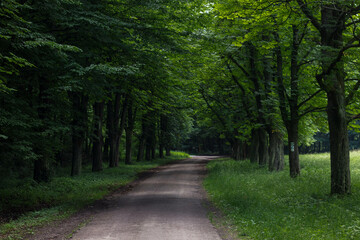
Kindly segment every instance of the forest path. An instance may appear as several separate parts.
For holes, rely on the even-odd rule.
[[[72,239],[83,240],[148,240],[179,240],[183,239],[196,240],[221,240],[221,238],[207,217],[207,212],[203,204],[206,200],[206,196],[202,186],[201,182],[206,172],[205,167],[206,163],[214,157],[197,156],[167,166],[157,173],[141,182],[131,191],[124,195],[114,195],[109,199],[107,208],[103,211],[96,213],[93,217],[92,221],[75,233]]]

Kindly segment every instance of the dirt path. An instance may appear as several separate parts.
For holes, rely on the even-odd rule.
[[[117,240],[121,239],[132,240],[151,240],[175,240],[179,239],[204,240],[221,240],[217,232],[208,220],[206,210],[203,206],[204,195],[201,184],[201,180],[204,174],[204,165],[209,157],[196,157],[170,165],[161,171],[137,185],[133,190],[126,194],[121,196],[115,196],[109,200],[107,209],[94,215],[92,221],[73,235],[73,239],[86,240]]]
[[[215,157],[199,156],[148,171],[141,175],[140,179],[121,189],[113,194],[81,211],[70,218],[44,227],[38,230],[35,235],[30,235],[25,239],[36,240],[56,240],[65,239],[90,240],[178,240],[182,239],[193,240],[231,240],[238,239],[236,232],[230,230],[229,223],[225,222],[220,212],[207,201],[206,194],[201,185],[202,180],[206,173],[205,167],[206,163]],[[210,211],[217,228],[213,228],[207,216]]]

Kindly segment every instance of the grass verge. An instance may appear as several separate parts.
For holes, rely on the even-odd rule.
[[[0,224],[0,239],[14,240],[15,239],[23,239],[23,236],[33,232],[35,228],[56,220],[60,220],[68,217],[85,206],[103,197],[113,191],[129,183],[137,178],[138,173],[176,160],[188,158],[190,155],[179,152],[172,152],[172,155],[163,159],[159,159],[149,162],[135,162],[131,165],[120,164],[118,168],[106,168],[101,172],[91,173],[91,165],[84,168],[82,175],[74,177],[70,177],[65,175],[68,171],[63,171],[64,173],[54,178],[51,182],[38,184],[30,180],[20,182],[0,188],[0,212],[27,212],[16,219]],[[40,209],[37,211],[28,211],[32,209]]]
[[[360,239],[360,152],[351,152],[352,194],[344,197],[330,196],[330,154],[316,154],[299,156],[302,168],[301,176],[296,179],[290,179],[288,167],[283,172],[275,173],[269,172],[265,169],[245,161],[235,161],[228,159],[221,159],[217,161],[213,161],[208,164],[209,176],[204,180],[204,185],[215,205],[220,208],[231,221],[236,225],[239,236],[248,236],[252,238],[261,240],[270,239],[297,239],[301,240],[314,239],[319,240]]]

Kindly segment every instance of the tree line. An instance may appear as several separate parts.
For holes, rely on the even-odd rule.
[[[88,0],[43,0],[37,1],[5,0],[0,2],[0,100],[0,169],[3,180],[8,177],[23,178],[31,176],[38,182],[50,180],[53,172],[59,167],[71,165],[71,176],[80,175],[83,163],[92,163],[92,171],[101,171],[105,162],[111,167],[117,167],[121,158],[129,165],[133,159],[150,161],[157,155],[161,158],[170,153],[185,136],[190,126],[185,107],[183,80],[177,58],[188,53],[183,45],[190,31],[190,22],[195,20],[196,15],[191,15],[192,9],[198,3],[170,3],[163,1],[139,1],[127,0],[123,1],[107,0],[96,1]],[[120,152],[125,152],[123,157],[119,156]]]
[[[329,133],[330,140],[328,148],[331,153],[331,194],[346,194],[351,192],[348,130],[358,131],[359,105],[359,65],[357,59],[359,48],[359,21],[360,1],[306,1],[298,0],[284,1],[276,0],[254,1],[246,0],[228,1],[212,0],[176,1],[91,0],[21,1],[5,0],[1,3],[0,29],[0,147],[1,175],[22,178],[32,175],[37,182],[50,180],[52,170],[62,165],[71,164],[71,175],[79,175],[84,162],[91,162],[93,171],[100,171],[105,160],[110,168],[118,166],[122,150],[124,162],[131,163],[134,154],[137,160],[151,160],[157,153],[161,157],[172,148],[179,148],[190,132],[193,136],[186,149],[194,150],[194,142],[199,144],[198,150],[210,151],[204,144],[218,146],[218,152],[225,153],[229,148],[234,159],[250,158],[251,162],[268,167],[272,172],[284,169],[284,142],[288,145],[290,176],[294,178],[300,175],[299,145],[311,145],[317,132]]]
[[[213,15],[211,25],[199,33],[202,37],[199,52],[203,53],[202,62],[197,62],[197,85],[199,101],[199,112],[202,116],[201,126],[215,126],[221,139],[225,139],[231,146],[233,158],[238,159],[250,158],[251,162],[267,167],[272,171],[284,170],[284,139],[288,146],[290,176],[294,178],[300,175],[299,145],[311,145],[317,132],[329,132],[329,148],[331,155],[331,194],[346,194],[351,192],[349,148],[348,130],[358,130],[359,107],[359,66],[357,58],[360,46],[358,29],[360,5],[360,1],[279,1],[275,0],[257,1],[240,0],[238,1],[213,1],[208,7]]]

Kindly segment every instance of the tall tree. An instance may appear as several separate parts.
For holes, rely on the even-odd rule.
[[[352,18],[360,12],[359,3],[355,2],[333,1],[324,1],[319,5],[316,1],[305,2],[301,0],[297,0],[298,6],[306,17],[310,20],[312,24],[319,32],[321,39],[321,57],[320,59],[322,71],[315,76],[321,88],[326,92],[328,101],[327,108],[327,113],[329,125],[330,137],[331,169],[331,194],[346,194],[351,192],[350,167],[348,129],[347,127],[350,116],[347,115],[346,110],[347,102],[351,99],[351,94],[346,97],[345,80],[345,67],[344,54],[347,50],[360,47],[358,42],[357,21]],[[356,83],[352,91],[356,91],[359,87]]]

